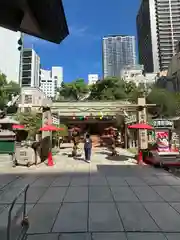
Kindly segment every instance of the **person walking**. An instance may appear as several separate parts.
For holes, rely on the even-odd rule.
[[[91,139],[89,134],[86,134],[86,136],[84,142],[84,146],[85,160],[89,163],[90,163],[91,157],[92,143],[92,139]]]

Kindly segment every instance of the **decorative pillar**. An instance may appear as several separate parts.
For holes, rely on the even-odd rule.
[[[53,124],[52,123],[52,117],[50,107],[43,107],[42,114],[42,126],[47,125]],[[52,132],[44,131],[42,133],[42,139],[45,137],[50,136],[50,137],[52,136]]]
[[[124,128],[124,137],[125,149],[129,148],[128,147],[128,127],[127,123],[125,123]]]
[[[146,103],[146,99],[144,98],[138,98],[138,110],[137,115],[138,123],[146,123],[147,121]],[[139,139],[138,147],[141,149],[147,149],[148,147],[148,141],[147,130],[146,130],[142,129],[144,130],[139,130],[138,135],[138,141]]]
[[[45,98],[42,101],[42,126],[50,124],[52,124],[52,117],[51,112],[52,100]],[[49,136],[51,139],[52,133],[50,132],[42,132],[42,139],[46,137],[47,136]]]

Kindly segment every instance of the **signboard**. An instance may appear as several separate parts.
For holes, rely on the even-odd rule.
[[[163,130],[159,131],[156,131],[156,139],[159,153],[160,152],[168,152],[170,151],[169,146],[169,131],[167,130]]]
[[[153,126],[156,128],[172,128],[173,126],[173,121],[164,119],[157,119],[153,121]]]
[[[125,124],[136,123],[137,122],[137,118],[136,115],[132,115],[132,116],[125,117]]]
[[[58,116],[52,116],[52,123],[56,125],[59,125],[60,124],[60,120]]]
[[[147,149],[148,147],[148,143],[147,130],[139,130],[139,145],[140,149]],[[138,123],[146,123],[147,119],[146,110],[146,108],[144,108],[140,111],[138,111]],[[146,102],[145,103],[145,98],[138,98],[138,105],[140,106],[144,106]]]

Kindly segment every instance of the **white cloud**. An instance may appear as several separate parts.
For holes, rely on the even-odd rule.
[[[71,39],[76,38],[85,38],[85,36],[87,40],[96,41],[100,40],[102,38],[99,36],[95,35],[90,32],[87,26],[80,26],[80,27],[76,25],[71,25],[73,26],[69,26],[69,37],[67,37]],[[51,47],[53,43],[47,41],[39,38],[28,35],[25,35],[25,46],[28,47],[39,46],[45,45],[47,47]]]
[[[85,36],[88,39],[96,41],[96,40],[100,40],[102,38],[99,36],[95,35],[90,32],[87,26],[78,27],[74,25],[70,26],[69,27],[70,37],[84,38]]]
[[[84,27],[70,26],[69,28],[70,36],[81,37],[83,37],[87,35],[88,26],[87,28],[86,26]]]

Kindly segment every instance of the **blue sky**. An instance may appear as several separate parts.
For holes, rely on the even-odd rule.
[[[49,69],[53,66],[62,66],[64,69],[64,81],[69,82],[78,78],[83,78],[87,81],[87,75],[93,73],[97,73],[102,77],[102,37],[109,34],[121,34],[136,35],[136,15],[140,4],[140,0],[63,0],[67,20],[69,28],[70,34],[59,46],[55,44],[35,38],[29,36],[25,37],[25,47],[33,47],[40,56],[41,58],[42,68]]]

